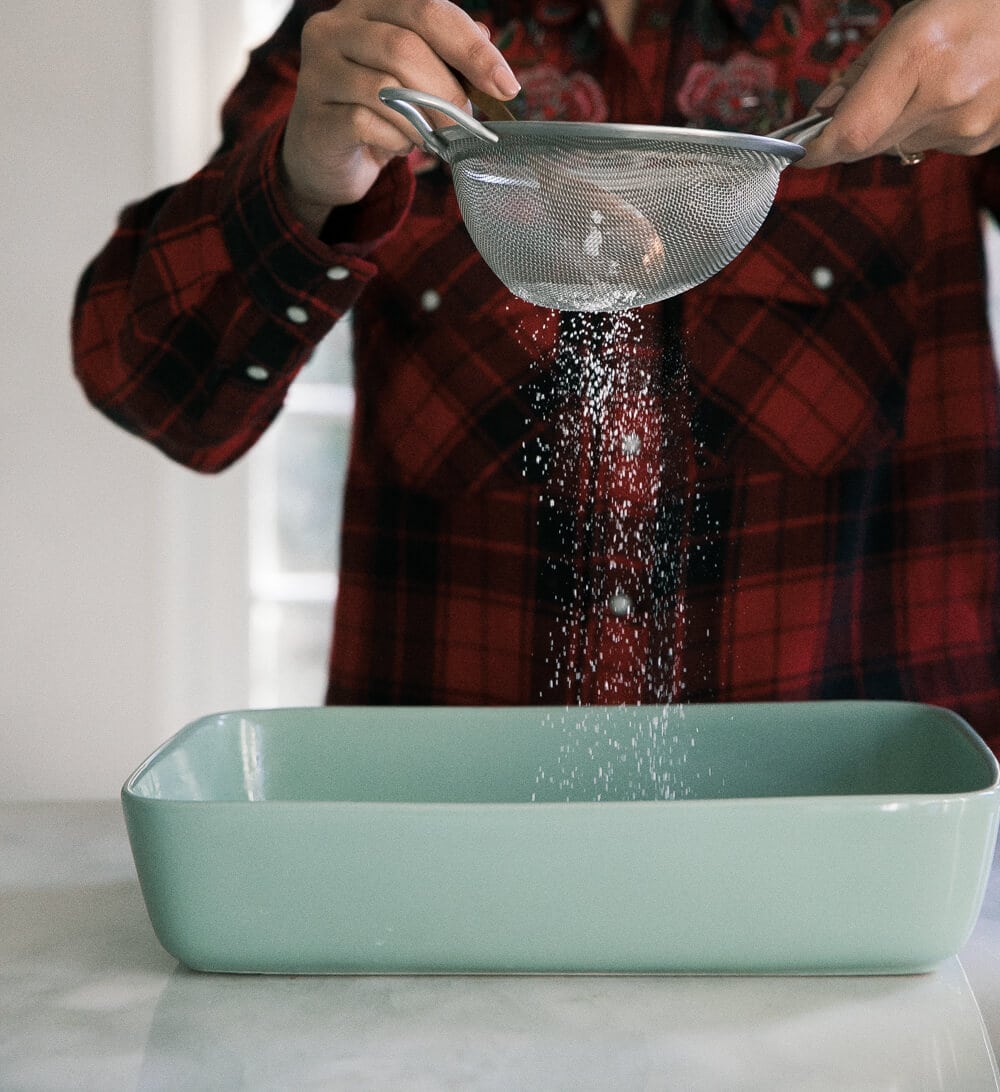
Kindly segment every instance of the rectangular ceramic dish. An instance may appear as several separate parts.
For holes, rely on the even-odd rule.
[[[149,758],[123,786],[124,811],[142,892],[162,946],[190,968],[227,972],[470,972],[906,973],[927,970],[962,947],[978,917],[996,839],[1000,793],[996,758],[962,719],[943,709],[902,703],[833,702],[639,708],[328,708],[227,712],[190,724]]]

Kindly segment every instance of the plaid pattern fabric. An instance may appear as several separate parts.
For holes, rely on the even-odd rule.
[[[553,315],[512,298],[479,258],[462,226],[448,172],[417,155],[388,169],[362,204],[330,219],[321,242],[302,232],[285,208],[276,174],[277,148],[294,89],[302,22],[326,3],[296,3],[274,39],[258,50],[224,112],[224,146],[196,178],[126,209],[113,238],[82,279],[73,325],[77,372],[90,398],[108,416],[193,468],[218,471],[248,449],[279,411],[286,390],[318,341],[350,307],[355,311],[357,395],[328,700],[332,702],[486,704],[898,697],[958,709],[996,746],[1000,741],[1000,512],[997,378],[985,312],[979,210],[1000,208],[1000,159],[996,152],[975,160],[936,155],[914,170],[887,158],[816,172],[786,170],[776,206],[755,242],[720,275],[682,298],[629,316]],[[850,58],[827,58],[832,20],[850,18],[851,5],[825,0],[781,6],[761,0],[642,4],[628,50],[575,2],[467,4],[503,37],[516,72],[544,72],[555,103],[593,102],[592,86],[603,90],[610,120],[679,123],[692,95],[691,71],[729,80],[728,59],[751,52],[767,58],[767,102],[794,113],[808,108],[803,89]]]

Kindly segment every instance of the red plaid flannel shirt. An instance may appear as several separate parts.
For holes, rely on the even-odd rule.
[[[218,472],[250,447],[280,411],[286,389],[332,324],[354,308],[356,404],[328,701],[474,704],[866,698],[921,700],[957,708],[995,745],[1000,739],[1000,515],[997,382],[984,299],[980,210],[1000,208],[1000,158],[933,155],[915,169],[887,157],[821,171],[786,170],[776,206],[757,238],[723,273],[682,298],[628,317],[557,316],[512,298],[478,257],[461,223],[448,173],[419,155],[391,165],[362,204],[334,215],[319,241],[295,224],[277,182],[276,159],[295,84],[302,22],[326,3],[299,3],[259,51],[224,109],[224,146],[195,178],[125,209],[113,238],[82,277],[73,325],[77,372],[92,402],[112,419],[197,470]],[[623,47],[584,3],[526,2],[465,5],[494,28],[540,115],[651,123],[769,124],[804,112],[815,91],[863,45],[888,2],[739,0],[685,4],[641,2],[632,45]]]

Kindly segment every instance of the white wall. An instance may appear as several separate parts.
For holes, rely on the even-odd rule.
[[[110,232],[117,211],[126,201],[163,183],[185,154],[201,155],[198,140],[215,140],[214,101],[206,104],[203,130],[188,125],[187,150],[161,104],[177,100],[179,88],[200,93],[232,78],[241,59],[215,50],[211,67],[201,57],[161,51],[153,68],[153,27],[198,18],[193,12],[239,12],[233,0],[5,0],[0,41],[0,109],[3,118],[4,168],[0,175],[0,322],[0,513],[0,798],[105,797],[114,795],[131,768],[156,744],[194,715],[244,703],[246,690],[242,625],[242,554],[216,538],[240,505],[240,475],[204,479],[170,464],[157,452],[113,427],[86,404],[71,374],[68,333],[71,298],[79,272]]]

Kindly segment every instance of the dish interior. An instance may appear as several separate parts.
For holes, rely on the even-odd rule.
[[[715,706],[541,708],[320,708],[225,713],[195,722],[156,752],[126,784],[125,792],[139,798],[185,801],[348,801],[441,804],[670,800],[687,801],[772,797],[964,794],[992,788],[998,781],[997,760],[960,717],[940,708],[902,703],[826,702]]]

